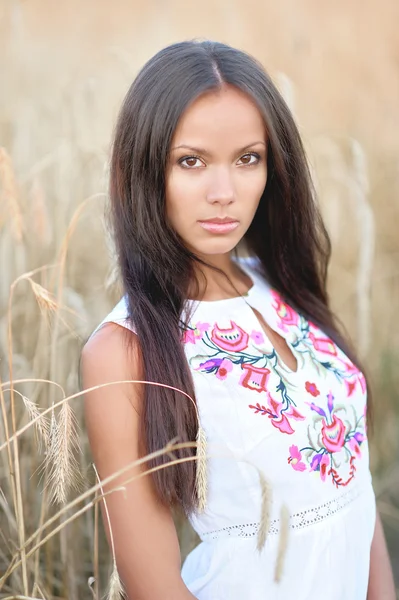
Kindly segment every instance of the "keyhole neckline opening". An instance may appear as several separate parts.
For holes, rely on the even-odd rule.
[[[301,367],[298,359],[293,350],[289,334],[284,336],[284,331],[280,330],[277,323],[277,316],[273,313],[271,293],[272,289],[268,281],[257,272],[256,268],[252,266],[256,259],[252,257],[233,258],[253,283],[245,294],[229,298],[216,300],[196,300],[188,299],[188,302],[198,308],[203,304],[206,309],[214,306],[219,309],[229,302],[231,306],[244,302],[251,311],[253,322],[266,338],[266,343],[275,354],[278,362],[282,369],[289,375],[297,375],[301,372]],[[258,311],[272,331],[279,335],[286,344],[296,363],[295,370],[291,369],[281,355],[264,329],[262,324],[255,311]],[[257,303],[258,293],[266,294],[265,305],[265,316]]]

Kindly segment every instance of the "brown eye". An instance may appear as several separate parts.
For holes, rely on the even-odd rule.
[[[200,157],[192,156],[186,156],[181,158],[178,162],[182,167],[187,169],[192,168],[196,168],[200,166],[200,165],[195,163],[202,162],[199,158]]]
[[[256,153],[249,153],[244,155],[243,155],[240,160],[244,162],[241,164],[248,166],[257,164],[260,160],[260,155]],[[255,161],[250,162],[253,157]]]

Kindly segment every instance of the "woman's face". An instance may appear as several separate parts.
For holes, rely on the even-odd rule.
[[[256,211],[267,181],[267,142],[264,122],[255,104],[250,97],[232,86],[225,86],[221,91],[205,93],[191,105],[181,117],[172,141],[169,161],[166,174],[166,215],[172,227],[180,236],[191,251],[202,258],[209,258],[229,253],[242,238],[250,225]],[[225,231],[219,226],[201,222],[217,218],[222,219],[227,218],[236,224],[225,225]]]

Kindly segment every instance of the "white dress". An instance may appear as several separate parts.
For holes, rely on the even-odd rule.
[[[182,568],[182,579],[197,600],[366,600],[369,570],[370,550],[375,525],[376,509],[369,464],[369,452],[365,419],[366,393],[364,376],[319,328],[289,307],[256,270],[256,262],[240,259],[239,265],[251,277],[253,285],[246,296],[216,301],[193,301],[195,312],[184,340],[185,352],[192,371],[200,419],[208,440],[208,502],[204,512],[190,514],[190,522],[203,541],[187,556]],[[257,548],[262,493],[259,481],[259,468],[272,489],[269,531],[261,553]],[[297,361],[297,370],[289,369],[273,348],[252,308],[256,309],[272,329],[283,336]],[[288,537],[280,581],[274,581],[281,526],[281,509],[283,505],[289,510]],[[127,319],[127,309],[124,296],[98,327],[110,321],[132,328]]]

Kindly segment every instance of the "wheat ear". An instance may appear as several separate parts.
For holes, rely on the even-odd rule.
[[[270,525],[270,516],[272,500],[272,487],[265,477],[261,470],[258,469],[258,471],[261,489],[261,510],[260,523],[258,532],[257,537],[257,549],[260,553],[265,544]]]
[[[14,393],[20,396],[23,402],[28,414],[28,418],[35,421],[35,425],[36,441],[38,446],[39,454],[42,450],[42,441],[47,449],[49,442],[49,422],[45,415],[42,419],[40,409],[36,403],[27,397],[17,390],[14,390]],[[6,388],[2,391],[11,391],[11,388]]]
[[[44,462],[45,465],[49,465],[49,475],[47,484],[51,488],[50,502],[55,502],[64,505],[67,501],[68,490],[72,488],[79,492],[82,485],[82,479],[80,471],[80,466],[75,456],[75,452],[82,452],[80,445],[76,416],[68,402],[64,402],[60,410],[58,423],[53,409],[50,423],[49,440],[49,449]]]
[[[286,505],[284,503],[281,507],[280,516],[280,522],[281,524],[279,540],[277,557],[276,561],[274,579],[278,584],[281,580],[286,552],[288,546],[289,526],[289,517],[290,519],[289,511]]]
[[[206,506],[208,489],[207,472],[207,441],[205,432],[199,423],[196,440],[197,444],[197,453],[196,476],[196,489],[198,504],[198,510],[200,513],[204,511]]]

